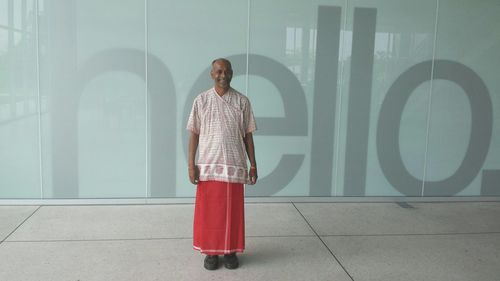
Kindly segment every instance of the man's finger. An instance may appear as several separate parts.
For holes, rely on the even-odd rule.
[[[255,176],[251,176],[251,183],[254,184],[256,183],[257,177]]]

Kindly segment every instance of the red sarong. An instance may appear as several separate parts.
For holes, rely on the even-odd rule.
[[[244,251],[245,245],[244,201],[244,185],[240,183],[233,183],[214,181],[200,181],[197,187],[195,208],[194,223],[193,248],[205,254],[214,255],[220,255]]]

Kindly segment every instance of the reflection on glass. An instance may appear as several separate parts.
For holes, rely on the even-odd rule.
[[[39,139],[38,132],[38,111],[36,79],[36,36],[35,32],[36,13],[34,9],[34,1],[0,1],[0,148],[0,198],[40,198],[39,156],[38,143]]]
[[[35,103],[36,96],[32,91],[34,70],[33,63],[35,59],[35,53],[33,52],[35,35],[33,31],[35,22],[33,6],[33,1],[2,1],[2,11],[6,25],[0,25],[0,122],[23,117],[36,113],[36,108],[28,105]]]

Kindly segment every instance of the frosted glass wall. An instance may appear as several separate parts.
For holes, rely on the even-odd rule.
[[[209,76],[210,62],[217,57],[229,57],[235,71],[232,86],[250,97],[259,128],[255,136],[260,182],[246,189],[248,196],[500,196],[500,83],[498,77],[500,56],[500,2],[493,0],[476,1],[468,0],[377,1],[359,0],[211,0],[207,1],[119,0],[0,0],[0,199],[103,198],[166,198],[194,196],[195,188],[188,182],[186,156],[187,133],[185,126],[194,96],[213,85]]]

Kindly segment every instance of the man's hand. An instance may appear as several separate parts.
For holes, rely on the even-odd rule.
[[[258,176],[256,163],[255,158],[255,151],[252,133],[247,133],[243,139],[245,144],[246,151],[250,162],[250,169],[248,174],[249,176],[249,181],[251,185],[255,184],[257,180]]]
[[[190,166],[188,170],[189,170],[189,178],[191,183],[197,185],[199,181],[199,170],[198,166],[194,165],[195,166]]]
[[[258,177],[257,168],[252,166],[251,168],[250,166],[249,174],[250,184],[253,185],[256,183]]]

